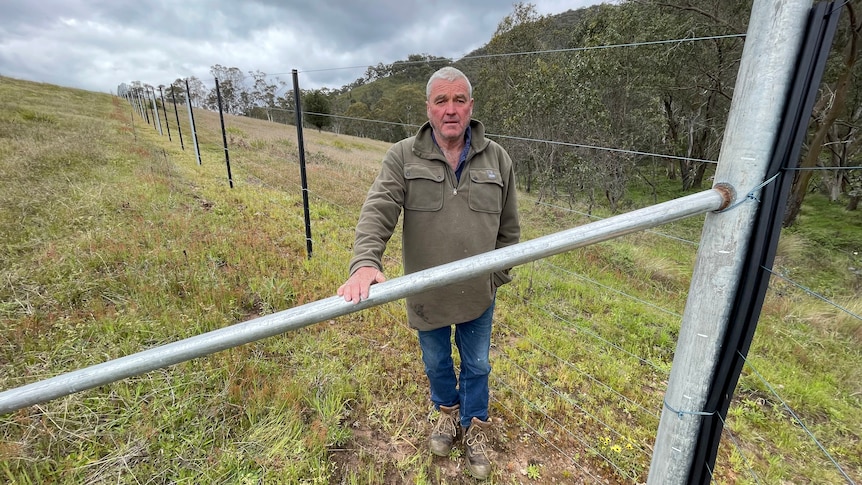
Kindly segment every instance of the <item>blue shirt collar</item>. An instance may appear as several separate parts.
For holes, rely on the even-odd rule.
[[[472,138],[472,130],[469,123],[465,131],[465,144],[463,149],[460,155],[457,167],[455,171],[458,178],[460,179],[460,175],[463,165],[467,158],[471,144]],[[437,142],[435,134],[432,129],[431,135],[435,145],[440,146]]]

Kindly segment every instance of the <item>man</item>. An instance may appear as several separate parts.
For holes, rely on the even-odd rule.
[[[517,243],[520,236],[513,163],[501,146],[485,138],[483,124],[471,119],[473,104],[471,83],[462,72],[452,67],[444,67],[431,75],[426,88],[426,108],[428,120],[414,136],[394,144],[386,154],[379,174],[369,191],[359,217],[349,278],[337,291],[345,300],[357,303],[368,296],[371,285],[385,281],[381,259],[403,209],[403,265],[407,274]],[[417,332],[433,405],[437,421],[429,440],[430,450],[436,455],[447,456],[459,435],[463,436],[468,471],[476,478],[487,479],[492,469],[485,451],[488,426],[488,388],[490,339],[496,288],[512,280],[507,270],[407,297],[408,322]],[[461,359],[460,375],[456,378],[452,356],[451,330],[454,324],[455,340]]]

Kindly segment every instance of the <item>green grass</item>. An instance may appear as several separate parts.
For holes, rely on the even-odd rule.
[[[294,127],[226,115],[235,188],[228,188],[218,113],[196,112],[203,163],[197,166],[185,123],[186,149],[160,135],[112,96],[1,78],[0,87],[0,291],[0,388],[4,390],[333,295],[344,278],[359,207],[389,144],[306,130],[314,255],[307,257]],[[396,302],[0,416],[0,477],[10,483],[474,483],[463,471],[463,455],[434,458],[426,451],[428,397],[414,333],[406,327],[402,303]],[[644,482],[695,256],[702,216],[514,268],[516,280],[499,291],[493,349],[492,414],[500,423],[494,439],[496,470],[488,483]],[[862,472],[860,381],[862,326],[858,320],[786,281],[774,276],[749,359],[727,420],[738,448],[726,433],[716,466],[715,483],[842,483],[835,469],[785,407],[786,403],[855,480]],[[860,315],[862,277],[847,268],[862,268],[860,217],[811,193],[798,226],[782,234],[775,271]],[[520,201],[525,240],[585,223],[591,218],[525,195]],[[394,236],[384,262],[389,278],[400,275],[400,236]],[[624,210],[652,203],[652,192],[632,190]],[[657,193],[665,199],[681,195],[674,182],[660,182]],[[595,216],[610,216],[597,206]]]

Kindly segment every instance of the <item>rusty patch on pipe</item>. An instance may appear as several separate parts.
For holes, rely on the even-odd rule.
[[[714,190],[718,191],[722,198],[723,202],[719,209],[716,210],[717,213],[725,209],[732,203],[736,196],[736,192],[732,185],[725,183],[718,183],[713,186]]]

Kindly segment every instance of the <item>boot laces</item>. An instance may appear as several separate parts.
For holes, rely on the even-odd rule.
[[[434,427],[433,434],[438,435],[448,435],[455,438],[457,434],[455,419],[452,415],[441,410]]]
[[[484,430],[475,425],[470,427],[466,436],[466,445],[472,448],[473,452],[476,453],[486,454],[485,446],[486,446],[488,439]]]

